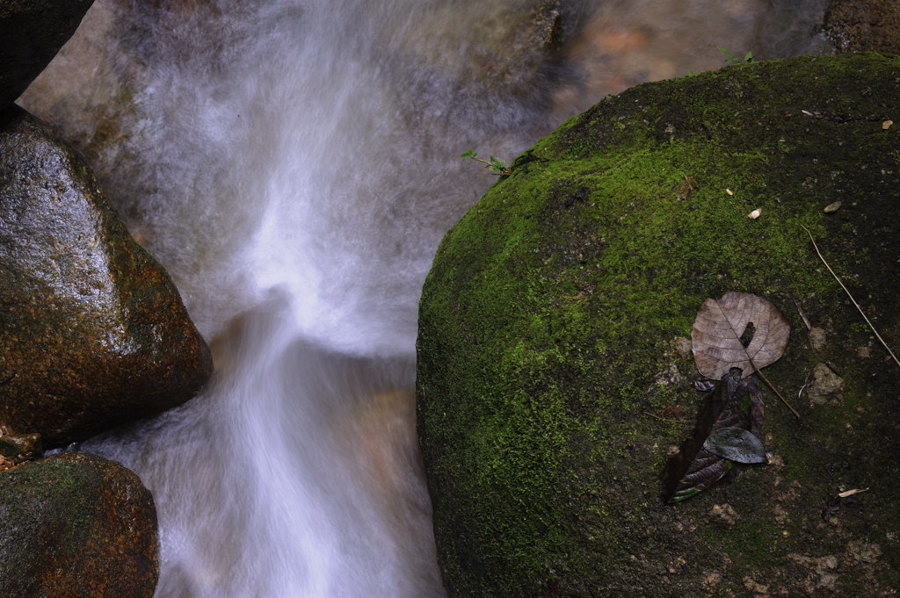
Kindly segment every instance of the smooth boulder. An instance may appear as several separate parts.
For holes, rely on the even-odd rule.
[[[159,572],[159,552],[156,511],[151,495],[134,473],[117,463],[86,453],[64,453],[22,465],[0,474],[0,594],[7,596],[42,596],[65,597],[90,596],[96,598],[149,597],[153,595]]]
[[[0,110],[12,103],[41,72],[75,31],[94,0],[0,0],[0,63],[3,67],[0,71]]]
[[[900,582],[900,545],[896,537],[900,498],[900,424],[895,413],[900,371],[818,255],[810,237],[890,345],[900,347],[900,159],[900,57],[858,54],[739,64],[718,71],[631,88],[572,118],[513,162],[511,175],[500,179],[443,239],[422,292],[417,350],[417,421],[433,508],[439,561],[450,596],[600,596],[889,595]],[[800,414],[797,419],[763,380],[765,465],[738,465],[726,479],[678,505],[666,504],[663,472],[668,456],[689,438],[703,397],[692,385],[699,375],[691,354],[691,327],[703,302],[732,291],[756,294],[773,303],[793,329],[784,356],[762,372]],[[826,401],[814,400],[810,388],[823,362],[843,380]]]
[[[84,160],[43,125],[17,106],[0,113],[0,423],[20,433],[39,433],[47,449],[80,440],[116,425],[171,408],[191,398],[207,380],[213,367],[208,347],[189,318],[174,285],[162,267],[134,241],[106,201]]]

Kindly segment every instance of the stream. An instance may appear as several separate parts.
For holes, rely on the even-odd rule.
[[[822,0],[610,0],[477,2],[470,0],[97,0],[75,36],[19,103],[53,125],[88,156],[112,202],[135,236],[169,270],[199,328],[213,349],[216,372],[202,395],[162,416],[94,438],[81,447],[119,461],[137,472],[156,498],[162,540],[158,597],[426,597],[443,595],[431,526],[429,498],[416,439],[414,397],[416,320],[419,291],[441,237],[495,179],[486,168],[459,155],[469,149],[509,161],[562,121],[609,94],[642,82],[721,67],[724,47],[737,56],[769,57],[825,51],[825,41],[816,29],[826,3]]]

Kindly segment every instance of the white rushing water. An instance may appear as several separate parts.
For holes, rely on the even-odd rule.
[[[692,52],[672,53],[680,34],[676,26],[653,35],[650,24],[685,9],[683,2],[562,2],[561,29],[546,29],[552,1],[518,0],[502,3],[424,0],[97,0],[79,33],[22,100],[27,107],[56,125],[91,158],[115,205],[134,233],[171,272],[193,317],[213,348],[217,372],[200,397],[154,420],[93,440],[82,447],[120,461],[137,472],[156,497],[161,531],[160,597],[426,597],[443,595],[431,529],[430,507],[415,436],[413,396],[416,310],[419,290],[440,237],[493,180],[488,172],[458,155],[468,148],[510,159],[566,116],[626,84],[721,65],[716,44],[742,50],[758,43],[759,23],[772,18],[763,0],[707,1],[683,20],[698,28]],[[569,53],[545,61],[539,46],[552,35],[569,44]],[[594,27],[592,36],[574,36],[581,26]],[[644,62],[629,70],[628,58]]]

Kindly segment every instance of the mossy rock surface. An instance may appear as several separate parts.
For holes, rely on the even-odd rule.
[[[803,226],[816,238],[819,248],[889,344],[900,347],[900,236],[900,125],[885,122],[900,116],[900,58],[875,53],[741,64],[720,71],[632,88],[573,118],[516,160],[511,175],[498,181],[444,238],[424,288],[420,308],[417,385],[418,425],[432,499],[440,562],[451,596],[605,596],[886,595],[900,584],[900,487],[898,401],[900,372],[817,255]],[[742,469],[734,478],[673,507],[663,503],[661,475],[668,451],[689,437],[701,395],[691,388],[697,371],[685,346],[700,304],[732,290],[754,293],[775,303],[794,330],[783,357],[763,372],[800,413],[799,422],[766,386],[765,441],[771,463]],[[841,379],[812,403],[807,390],[820,363]],[[842,503],[840,510],[823,520],[824,501],[852,487],[871,489]],[[805,320],[825,333],[812,346]]]
[[[117,463],[86,453],[67,453],[46,458],[0,473],[0,594],[5,596],[100,597],[149,597],[153,595],[159,572],[159,548],[156,513],[153,499],[136,474]]]

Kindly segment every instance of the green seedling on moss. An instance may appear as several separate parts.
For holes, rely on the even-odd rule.
[[[743,57],[734,55],[731,51],[724,47],[720,46],[717,49],[723,54],[726,64],[736,64],[752,62],[754,57],[752,51],[746,52]]]
[[[471,159],[482,164],[494,174],[498,176],[507,176],[511,174],[511,170],[506,163],[491,155],[487,160],[478,157],[476,152],[470,149],[461,154],[461,157]]]

